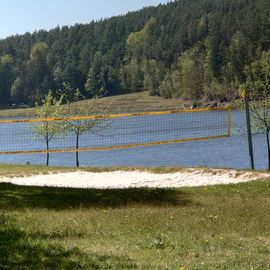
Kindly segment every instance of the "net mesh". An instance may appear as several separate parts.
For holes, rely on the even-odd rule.
[[[0,154],[28,153],[45,152],[66,152],[100,150],[108,150],[118,148],[125,148],[163,144],[174,143],[197,140],[202,140],[225,137],[230,135],[230,113],[228,108],[216,108],[212,109],[183,110],[167,112],[156,112],[120,115],[94,116],[84,116],[49,119],[27,119],[5,120],[0,120],[0,135],[1,139]]]

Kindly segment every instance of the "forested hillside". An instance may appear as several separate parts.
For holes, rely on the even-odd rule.
[[[144,90],[148,90],[150,95],[160,95],[168,98],[173,97],[219,99],[231,99],[237,96],[239,85],[245,82],[246,78],[245,70],[251,63],[260,58],[262,52],[270,50],[270,0],[180,0],[156,7],[145,8],[139,11],[120,16],[83,25],[79,24],[69,27],[56,28],[49,31],[39,31],[32,34],[28,33],[10,37],[0,41],[0,106],[23,102],[33,105],[35,101],[40,101],[51,88],[55,96],[65,93],[68,100],[105,96]]]

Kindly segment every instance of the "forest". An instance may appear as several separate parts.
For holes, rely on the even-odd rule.
[[[58,98],[64,94],[66,100],[70,102],[79,99],[108,96],[145,90],[151,95],[157,95],[167,98],[177,97],[187,99],[224,100],[231,100],[239,96],[239,87],[246,82],[249,68],[264,54],[270,50],[270,0],[179,0],[170,2],[154,7],[147,7],[135,12],[98,21],[93,21],[87,24],[77,24],[73,26],[57,27],[48,31],[42,30],[22,35],[13,36],[0,40],[0,107],[7,107],[14,103],[24,103],[32,106],[36,102],[40,103],[49,90]]]

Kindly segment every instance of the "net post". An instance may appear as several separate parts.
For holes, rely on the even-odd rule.
[[[227,123],[228,127],[228,137],[232,136],[231,135],[231,108],[229,107],[227,108],[228,112],[228,125]]]
[[[253,171],[255,167],[254,164],[253,146],[252,139],[251,125],[250,120],[250,105],[249,107],[250,99],[249,92],[246,88],[242,93],[242,98],[244,99],[245,105],[246,122],[247,128],[248,141],[249,151],[249,155],[251,168]]]

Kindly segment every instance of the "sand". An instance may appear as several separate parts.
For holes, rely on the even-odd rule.
[[[51,173],[44,175],[37,175],[22,177],[15,177],[9,178],[0,176],[0,182],[11,183],[16,185],[35,186],[67,187],[76,188],[118,189],[129,188],[149,187],[152,188],[165,188],[188,187],[214,185],[220,184],[241,183],[261,179],[270,178],[270,173],[244,171],[221,169],[193,168],[185,169],[178,172],[158,174],[145,171],[124,171],[102,172],[89,172],[81,171],[62,173]]]

